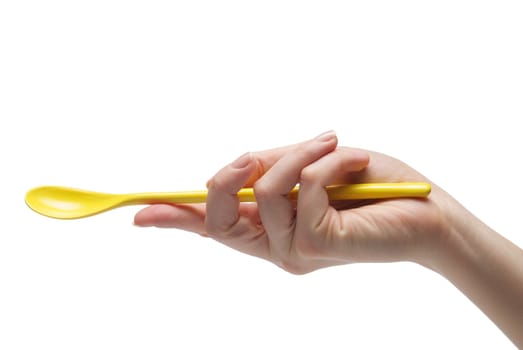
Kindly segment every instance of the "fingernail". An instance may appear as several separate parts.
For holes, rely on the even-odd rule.
[[[246,153],[237,159],[231,164],[234,168],[239,169],[245,168],[250,163],[251,159],[251,154],[252,153],[248,152]]]
[[[324,142],[332,140],[336,135],[335,131],[331,130],[317,136],[315,139],[316,140]]]

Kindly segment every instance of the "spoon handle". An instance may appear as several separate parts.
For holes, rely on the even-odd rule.
[[[416,182],[404,182],[402,183],[374,183],[343,185],[326,186],[326,190],[330,200],[350,200],[373,199],[398,198],[405,197],[427,197],[432,189],[430,183]],[[200,191],[171,192],[157,193],[140,193],[132,195],[130,199],[124,202],[126,204],[163,203],[171,203],[175,204],[188,203],[202,203],[206,201],[208,192],[205,190]],[[255,202],[256,200],[253,188],[243,188],[238,193],[238,197],[241,202]],[[289,194],[289,199],[297,199],[300,186],[296,186]]]

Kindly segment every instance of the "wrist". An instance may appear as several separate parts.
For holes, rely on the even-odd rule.
[[[434,200],[437,204],[438,212],[438,219],[435,224],[426,235],[426,243],[418,255],[413,260],[417,263],[447,277],[448,273],[456,268],[455,264],[459,264],[459,260],[467,249],[467,243],[468,237],[472,234],[477,234],[479,228],[488,228],[457,201],[445,192],[441,190],[434,194]]]
[[[474,303],[519,347],[523,346],[523,336],[521,332],[523,325],[523,301],[521,297],[523,293],[523,251],[518,247],[489,227],[449,196],[445,217],[445,229],[437,235],[430,254],[416,262],[440,274],[459,289]]]
[[[486,254],[488,254],[489,245],[495,245],[497,240],[500,236],[448,194],[445,193],[438,201],[438,205],[441,209],[441,218],[437,227],[430,236],[428,247],[424,252],[423,256],[414,261],[436,272],[452,282],[456,278],[461,278],[467,269],[478,269],[483,267],[485,262]]]

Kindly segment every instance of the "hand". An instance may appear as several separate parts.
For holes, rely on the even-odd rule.
[[[372,182],[428,181],[425,177],[398,160],[382,154],[352,148],[338,147],[335,133],[325,133],[314,139],[299,144],[266,151],[246,154],[222,169],[208,182],[208,199],[206,205],[153,205],[137,213],[135,219],[136,225],[179,228],[211,237],[240,251],[269,260],[290,272],[300,274],[328,266],[357,262],[413,261],[439,272],[457,287],[494,321],[518,347],[523,347],[523,268],[523,251],[480,221],[449,195],[433,184],[431,193],[427,199],[402,199],[330,202],[324,187],[333,184]],[[236,193],[242,188],[253,185],[257,203],[239,203]],[[288,200],[287,195],[297,183],[301,185],[297,201]]]
[[[325,267],[353,262],[414,260],[425,259],[430,255],[432,242],[442,237],[443,210],[440,201],[445,203],[445,194],[435,186],[428,199],[402,199],[371,201],[352,201],[330,202],[324,188],[328,185],[344,183],[375,182],[428,181],[423,176],[401,162],[385,155],[353,148],[337,147],[337,139],[333,131],[303,143],[266,151],[246,154],[222,169],[208,182],[209,195],[206,205],[152,205],[136,214],[135,223],[140,226],[171,227],[195,232],[210,237],[240,251],[269,260],[290,272],[301,274]],[[239,203],[236,193],[243,187],[254,187],[257,203]],[[298,201],[291,201],[286,196],[298,182],[300,186]]]

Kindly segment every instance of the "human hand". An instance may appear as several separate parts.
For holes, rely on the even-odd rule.
[[[447,195],[434,185],[430,196],[425,199],[403,199],[329,202],[325,186],[333,184],[371,182],[428,181],[422,175],[398,160],[385,155],[353,148],[337,147],[337,139],[333,131],[308,141],[294,145],[260,152],[248,153],[221,169],[208,183],[208,199],[206,205],[153,205],[138,212],[135,217],[135,225],[144,226],[171,227],[195,232],[212,238],[240,251],[269,260],[291,273],[305,273],[324,267],[354,262],[420,260],[429,258],[434,242],[440,239],[445,231],[444,205]],[[241,188],[253,186],[257,203],[240,203],[236,194]],[[297,183],[301,185],[297,201],[288,200],[287,195]]]
[[[240,251],[269,260],[291,273],[301,274],[329,266],[357,262],[414,261],[438,272],[456,286],[495,322],[517,346],[523,346],[522,328],[523,302],[523,251],[487,226],[440,188],[432,184],[432,191],[428,198],[421,199],[405,198],[382,200],[344,201],[329,201],[325,186],[335,184],[373,182],[397,182],[428,181],[425,177],[397,159],[379,153],[338,146],[335,133],[326,133],[312,140],[282,148],[246,154],[222,169],[208,182],[208,203],[200,205],[153,205],[138,212],[135,217],[135,223],[140,226],[171,227],[195,232],[215,239]],[[237,193],[241,188],[253,186],[257,203],[239,203]],[[298,199],[293,201],[286,196],[297,183],[301,184]]]

